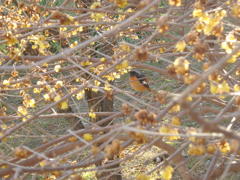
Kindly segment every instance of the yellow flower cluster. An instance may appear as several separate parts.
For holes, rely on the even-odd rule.
[[[162,170],[161,171],[160,173],[161,179],[166,180],[171,180],[172,179],[172,175],[174,171],[173,167],[169,165],[167,166]]]
[[[168,136],[164,138],[167,139],[167,140],[172,141],[180,139],[180,136],[178,136],[179,132],[178,134],[178,130],[179,129],[170,127],[163,125],[165,126],[161,126],[159,130],[160,133],[173,134],[175,135],[173,136]]]
[[[218,26],[223,18],[226,16],[227,12],[224,10],[218,10],[213,13],[203,12],[203,9],[199,8],[195,8],[193,12],[193,17],[194,17],[198,18],[199,22],[198,23],[196,26],[196,30],[199,32],[203,32],[204,34],[208,36],[211,35],[217,35],[219,30],[223,30],[220,28],[217,32],[215,28],[219,28]]]

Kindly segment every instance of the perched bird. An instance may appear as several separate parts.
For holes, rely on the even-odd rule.
[[[156,97],[156,99],[162,103],[166,101],[164,100],[168,97],[172,97],[179,96],[179,94],[172,93],[164,90],[155,90],[149,87],[148,81],[145,75],[140,72],[136,70],[131,70],[130,73],[129,80],[131,88],[138,92],[144,92],[148,91],[155,95]]]
[[[136,91],[141,92],[147,91],[151,91],[151,90],[147,81],[147,79],[145,75],[136,70],[131,70],[130,73],[129,81],[132,88],[133,89]]]

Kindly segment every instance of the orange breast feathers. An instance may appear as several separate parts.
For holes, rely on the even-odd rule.
[[[146,78],[145,75],[144,75],[139,72],[135,70],[131,70],[133,71],[130,71],[130,74],[129,81],[132,88],[133,89],[136,91],[141,92],[147,91],[151,91],[151,90],[148,83]]]

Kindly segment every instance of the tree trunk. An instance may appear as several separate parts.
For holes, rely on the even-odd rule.
[[[91,90],[87,90],[86,89],[85,94],[88,104],[89,110],[91,110],[94,112],[112,112],[113,110],[113,99],[111,98],[106,97],[106,96],[104,93],[100,92],[94,92]],[[109,172],[97,172],[96,175],[97,179],[106,180],[122,180],[121,171],[113,173],[108,171]],[[96,122],[102,120],[100,119],[105,118],[104,116],[102,117],[97,117],[93,119],[91,119],[92,122]],[[120,170],[120,164],[115,165],[108,168],[110,169],[114,168],[119,168]],[[100,126],[105,126],[109,124],[109,122],[105,122],[105,123]],[[103,162],[99,162],[101,163],[96,164],[96,166],[101,166]],[[110,161],[106,162],[104,163],[106,164]]]
[[[112,112],[113,110],[113,98],[110,98],[103,93],[101,92],[95,92],[90,89],[86,90],[85,91],[85,97],[87,101],[88,105],[89,113],[90,111],[97,112]],[[97,179],[106,180],[122,180],[121,171],[112,174],[108,171],[109,172],[97,172],[97,176],[96,174]],[[94,0],[74,0],[75,4],[76,7],[83,8],[90,8],[90,7],[94,1],[95,2]],[[112,45],[104,42],[100,43],[102,44],[103,49],[100,48],[101,53],[111,56],[113,53],[112,49]],[[102,116],[100,117],[93,118],[91,119],[92,123],[97,122],[106,117]],[[93,58],[93,56],[100,57],[97,53],[93,51],[89,51],[89,53]],[[94,29],[89,28],[85,28],[84,32],[90,32],[88,33],[95,31]],[[120,163],[116,165],[108,168],[107,170],[114,168],[119,168],[120,170]],[[106,123],[101,124],[101,126],[105,126],[109,124],[109,122],[104,122]],[[101,163],[96,164],[96,166],[101,166],[103,162],[99,162]],[[90,38],[88,37],[83,37],[83,40]],[[86,73],[86,75],[88,79],[88,75]],[[107,163],[109,162],[105,162],[105,164]]]

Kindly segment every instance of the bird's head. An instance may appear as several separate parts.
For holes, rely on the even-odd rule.
[[[136,70],[132,70],[128,73],[130,73],[130,76],[134,76],[138,77],[140,74],[141,73]]]

